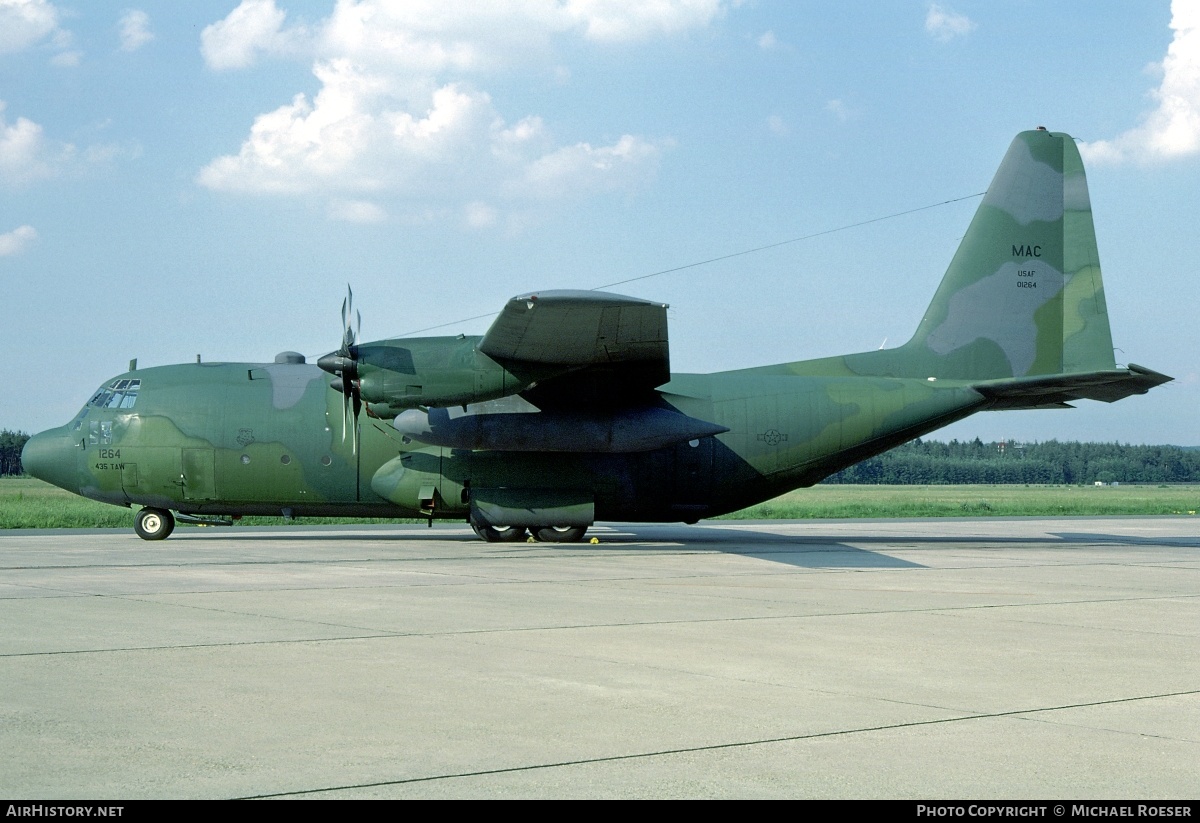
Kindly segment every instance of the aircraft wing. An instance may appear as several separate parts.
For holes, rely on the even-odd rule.
[[[992,381],[977,384],[971,387],[993,401],[991,409],[1020,409],[1066,407],[1071,400],[1086,399],[1113,402],[1135,394],[1144,394],[1154,387],[1169,382],[1172,378],[1141,366],[1129,364],[1126,368],[1085,373],[1073,373]]]
[[[533,390],[545,401],[560,406],[555,401],[593,402],[601,395],[610,402],[649,391],[670,380],[666,304],[598,291],[555,290],[522,295],[509,300],[478,346],[480,351],[513,371],[525,367],[564,367],[563,376],[545,380]]]

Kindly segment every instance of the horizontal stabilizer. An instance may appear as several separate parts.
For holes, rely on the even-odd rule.
[[[1129,364],[1126,368],[1091,372],[999,380],[975,384],[972,388],[992,401],[991,409],[1000,410],[1063,407],[1073,400],[1085,399],[1113,402],[1137,394],[1144,394],[1156,386],[1169,382],[1174,378],[1134,364]]]

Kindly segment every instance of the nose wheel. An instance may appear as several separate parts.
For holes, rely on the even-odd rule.
[[[139,537],[145,540],[161,540],[167,538],[173,531],[176,522],[170,511],[151,508],[143,508],[137,514],[135,519],[134,530]]]

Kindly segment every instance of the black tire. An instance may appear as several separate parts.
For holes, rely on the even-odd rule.
[[[170,511],[151,508],[142,508],[135,517],[134,531],[142,540],[162,540],[168,537],[173,531],[176,522]]]
[[[480,515],[476,512],[472,512],[469,522],[472,528],[479,537],[489,543],[502,542],[502,543],[521,542],[526,539],[527,531],[525,527],[517,526],[501,527],[497,528],[489,523]]]
[[[569,526],[559,527],[549,526],[547,527],[536,527],[532,530],[534,535],[539,542],[564,543],[582,542],[588,527],[578,526]]]

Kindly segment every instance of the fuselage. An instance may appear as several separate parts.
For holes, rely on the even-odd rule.
[[[68,425],[32,437],[23,455],[27,471],[67,490],[108,503],[178,511],[186,514],[467,518],[474,498],[508,512],[534,510],[565,513],[585,506],[584,520],[689,522],[733,511],[817,481],[846,466],[972,413],[986,402],[967,386],[901,378],[795,374],[796,365],[703,375],[676,375],[656,393],[661,415],[711,423],[725,431],[643,451],[601,450],[590,444],[552,443],[553,451],[454,448],[417,442],[385,420],[360,412],[358,438],[343,395],[329,387],[328,375],[309,363],[198,363],[130,371],[107,382]]]

